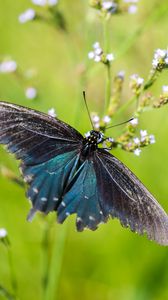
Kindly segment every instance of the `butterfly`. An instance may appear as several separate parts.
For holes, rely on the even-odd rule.
[[[122,226],[128,227],[134,232],[141,234],[146,234],[149,239],[163,245],[168,245],[168,216],[152,195],[134,174],[118,159],[101,146],[104,140],[103,133],[100,131],[92,130],[84,137],[74,128],[60,120],[38,111],[5,102],[0,102],[0,144],[5,144],[10,152],[15,154],[16,158],[21,160],[21,172],[28,187],[27,192],[27,197],[32,201],[32,207],[28,216],[29,221],[33,217],[37,210],[47,214],[52,211],[57,211],[57,221],[62,224],[69,215],[76,213],[76,227],[79,232],[86,228],[93,230],[97,229],[98,225],[107,221],[110,217],[119,219]]]

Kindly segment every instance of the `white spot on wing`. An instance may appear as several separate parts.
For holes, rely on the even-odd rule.
[[[48,200],[47,199],[46,197],[42,197],[41,200],[42,201],[44,202]]]
[[[57,197],[53,197],[53,201],[58,201],[59,199]]]
[[[61,204],[64,208],[66,205],[64,201],[63,200]]]
[[[66,212],[66,216],[69,216],[70,214],[70,212]]]
[[[89,216],[89,220],[94,221],[95,221],[95,218],[93,216]]]
[[[33,190],[36,194],[38,193],[38,189],[34,187]]]
[[[85,195],[84,197],[85,199],[89,199],[89,197]]]

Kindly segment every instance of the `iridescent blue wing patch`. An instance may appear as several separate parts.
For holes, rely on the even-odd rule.
[[[63,200],[58,207],[57,212],[58,218],[58,222],[62,223],[66,219],[68,215],[75,213],[77,214],[76,222],[77,230],[81,232],[84,228],[88,228],[92,230],[96,229],[99,223],[107,221],[107,215],[102,210],[102,202],[100,198],[100,193],[98,193],[98,189],[96,176],[93,164],[91,159],[85,160],[74,177],[72,179],[67,186],[65,190],[65,195],[63,196]]]

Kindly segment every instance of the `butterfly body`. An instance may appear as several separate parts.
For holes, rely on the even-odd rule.
[[[17,159],[21,160],[21,170],[23,177],[27,184],[27,197],[31,200],[32,208],[27,219],[32,219],[37,210],[47,214],[52,211],[56,211],[58,222],[63,223],[66,218],[72,214],[76,214],[76,226],[78,231],[82,231],[85,227],[94,231],[100,223],[107,221],[109,217],[118,218],[124,227],[130,227],[131,230],[142,234],[146,233],[149,239],[154,240],[160,244],[168,245],[168,216],[156,200],[134,174],[121,162],[106,150],[98,146],[103,143],[105,139],[101,131],[92,130],[84,137],[74,128],[58,119],[31,109],[5,102],[0,102],[0,144],[5,144],[10,152],[14,153]]]

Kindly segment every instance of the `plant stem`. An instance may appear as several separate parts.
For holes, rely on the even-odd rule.
[[[111,93],[111,66],[109,62],[106,66],[107,72],[106,83],[105,98],[105,112],[106,112],[108,108],[110,103]]]
[[[60,278],[60,276],[63,260],[64,252],[64,248],[67,235],[67,224],[65,224],[59,228],[59,231],[57,236],[56,238],[56,233],[54,229],[54,233],[55,235],[54,239],[52,253],[50,264],[50,268],[49,268],[47,284],[44,299],[47,300],[57,300],[58,298],[58,290]]]
[[[42,272],[42,280],[43,296],[45,300],[45,291],[47,287],[48,282],[48,278],[49,262],[49,252],[50,232],[51,226],[50,222],[48,222],[44,220],[44,226],[42,242],[42,261],[43,259],[42,264],[43,269]]]
[[[110,102],[111,94],[111,66],[110,62],[105,65],[106,67],[106,79],[105,96],[105,104],[104,111],[106,112],[108,108]],[[108,21],[105,17],[103,20],[103,27],[104,43],[104,49],[105,53],[108,53],[109,51],[109,44],[108,27]]]
[[[17,282],[14,270],[13,263],[12,254],[11,249],[9,244],[7,247],[8,260],[10,271],[10,275],[11,285],[15,296],[17,299]]]

